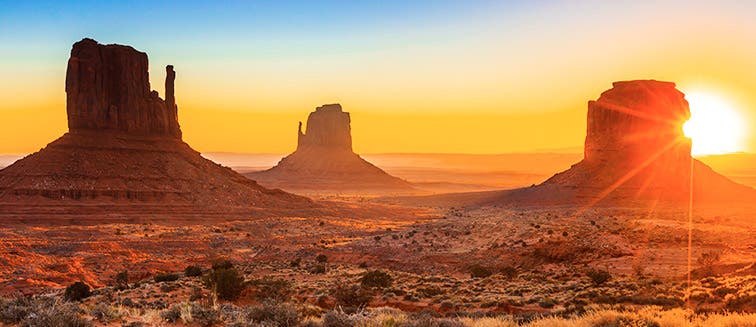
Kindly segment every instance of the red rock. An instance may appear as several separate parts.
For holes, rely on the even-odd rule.
[[[722,203],[756,199],[756,192],[752,188],[734,183],[691,156],[691,140],[683,135],[682,126],[690,116],[690,110],[683,93],[676,89],[674,83],[649,80],[613,82],[613,88],[602,93],[598,100],[588,102],[587,131],[585,142],[584,159],[566,171],[556,174],[540,185],[506,192],[499,196],[490,197],[484,202],[505,203],[520,205],[561,204],[628,204],[638,202],[688,203],[692,197],[695,203]]]
[[[147,55],[129,46],[117,45],[102,45],[91,39],[84,39],[74,44],[68,64],[66,79],[67,107],[69,131],[73,133],[84,130],[113,130],[146,135],[168,135],[181,139],[181,133],[177,118],[177,110],[173,93],[173,81],[176,77],[172,66],[167,67],[166,87],[167,97],[166,101],[159,98],[156,92],[150,90]]]
[[[391,175],[368,162],[352,151],[350,119],[349,113],[343,111],[340,104],[327,104],[319,107],[308,116],[306,133],[302,131],[302,122],[299,123],[297,150],[280,161],[277,166],[265,171],[245,174],[264,185],[294,191],[307,191],[340,192],[344,191],[365,192],[393,190],[410,191],[414,188],[407,182]]]
[[[241,214],[246,217],[258,215],[276,215],[286,211],[296,215],[305,215],[321,206],[307,198],[263,187],[230,169],[206,159],[181,140],[174,94],[175,71],[171,65],[166,68],[166,101],[160,99],[155,91],[150,91],[146,53],[121,45],[101,45],[90,39],[84,39],[73,46],[66,79],[67,105],[70,131],[41,150],[22,159],[0,171],[0,220],[10,216],[23,218],[95,215],[100,218],[114,215],[131,219],[159,216],[209,217]]]

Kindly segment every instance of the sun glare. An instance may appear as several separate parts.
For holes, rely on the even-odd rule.
[[[724,99],[714,94],[693,92],[686,95],[691,111],[691,117],[683,126],[684,134],[693,140],[692,155],[699,155],[722,154],[743,151],[744,147],[745,123],[739,112],[729,103]]]

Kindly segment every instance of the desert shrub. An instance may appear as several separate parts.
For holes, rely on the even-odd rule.
[[[193,303],[184,302],[173,305],[161,313],[160,317],[167,322],[174,323],[178,322],[179,320],[185,324],[195,324],[206,327],[213,326],[220,322],[220,313],[212,308],[203,306]]]
[[[717,288],[713,291],[713,294],[719,297],[724,297],[728,294],[733,294],[737,293],[738,290],[736,288],[732,288],[724,286]]]
[[[190,265],[185,268],[184,273],[186,277],[197,277],[202,275],[203,273],[202,268],[198,266]]]
[[[538,303],[539,306],[543,308],[553,308],[556,304],[556,303],[553,299],[549,298],[542,298]]]
[[[60,303],[53,299],[37,299],[31,302],[31,312],[21,321],[19,326],[24,327],[86,327],[91,326],[91,322],[83,318],[78,305],[71,303]]]
[[[707,252],[703,252],[697,259],[697,263],[701,266],[701,272],[706,276],[711,276],[714,272],[714,266],[720,262],[721,258],[721,253],[714,251]]]
[[[220,317],[219,312],[210,307],[206,307],[195,304],[192,304],[190,314],[191,312],[191,319],[196,323],[204,327],[208,327],[213,326],[220,322]]]
[[[301,264],[302,259],[301,258],[297,258],[290,261],[290,267],[295,268],[300,266]]]
[[[362,287],[373,288],[381,289],[390,287],[393,282],[391,275],[383,271],[379,270],[372,270],[374,271],[369,271],[364,274],[363,275],[360,280]]]
[[[474,264],[469,267],[468,270],[470,274],[471,278],[485,278],[491,276],[494,272],[488,267],[483,266],[479,264]]]
[[[102,323],[106,324],[114,320],[119,318],[118,312],[111,306],[107,304],[103,303],[98,303],[90,309],[89,313],[93,318]]]
[[[301,318],[299,314],[295,308],[288,304],[282,304],[266,303],[262,305],[249,308],[246,315],[249,320],[253,322],[258,323],[264,326],[268,326],[291,327],[298,326]]]
[[[114,278],[114,288],[117,290],[123,290],[128,289],[129,279],[128,275],[128,271],[124,270],[116,274]]]
[[[250,284],[256,287],[255,296],[257,300],[262,301],[283,302],[288,301],[292,294],[291,282],[281,279],[275,279],[266,277],[266,278],[259,279],[252,282]]]
[[[166,282],[175,281],[179,279],[181,277],[177,274],[173,273],[165,273],[163,274],[159,274],[154,277],[154,281],[157,282]]]
[[[326,268],[324,264],[318,264],[313,266],[307,271],[312,274],[325,274],[326,272]]]
[[[358,285],[339,285],[331,290],[331,295],[336,299],[336,304],[350,310],[366,307],[372,299],[374,294],[370,289],[362,287]]]
[[[69,301],[80,301],[92,295],[89,286],[82,282],[75,282],[75,283],[67,287],[64,294],[64,298]]]
[[[212,264],[212,268],[213,270],[224,269],[230,269],[234,268],[234,265],[230,260],[226,259],[216,259]]]
[[[237,299],[246,286],[243,277],[236,269],[232,268],[228,269],[224,268],[215,269],[205,276],[205,285],[216,292],[218,298],[226,300],[233,300]]]
[[[611,275],[608,271],[599,269],[591,269],[586,272],[586,275],[590,278],[594,285],[598,286],[603,284],[611,279]]]
[[[181,306],[177,304],[175,304],[170,307],[161,313],[160,316],[162,319],[167,321],[171,323],[174,323],[181,319]]]
[[[326,263],[328,262],[328,258],[325,254],[321,254],[316,257],[316,261],[319,263]]]
[[[503,276],[509,278],[513,278],[517,277],[518,273],[517,269],[511,266],[503,266],[498,269],[498,272]]]
[[[27,297],[17,297],[17,298],[10,300],[0,298],[0,322],[10,324],[21,322],[24,319],[32,312],[32,301]]]

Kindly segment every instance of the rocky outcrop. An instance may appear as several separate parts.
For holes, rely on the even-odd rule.
[[[340,104],[328,104],[316,108],[314,112],[310,113],[307,120],[307,133],[302,133],[302,123],[299,124],[297,151],[307,151],[310,149],[323,149],[331,151],[339,151],[352,152],[351,127],[350,128],[351,120],[348,112],[343,112]]]
[[[410,191],[414,189],[408,182],[390,175],[365,160],[353,152],[351,135],[350,116],[348,112],[344,112],[340,104],[329,104],[318,107],[308,116],[306,132],[302,132],[302,122],[299,123],[297,148],[295,152],[284,158],[274,167],[266,171],[249,173],[246,175],[269,187],[278,187],[288,190],[309,192],[313,191],[332,192],[380,192],[388,190]]]
[[[739,199],[756,199],[756,194],[752,188],[734,183],[691,156],[691,140],[683,135],[682,126],[690,116],[690,110],[682,92],[677,90],[674,83],[648,80],[613,82],[613,88],[604,92],[597,100],[588,102],[587,131],[585,140],[584,159],[567,170],[555,175],[540,185],[506,192],[502,195],[485,201],[518,205],[565,204],[628,204],[636,202],[688,203],[692,197],[696,204],[733,201]]]
[[[129,46],[117,45],[103,45],[91,39],[84,39],[74,44],[68,64],[66,79],[67,108],[69,131],[74,133],[85,130],[107,130],[146,135],[165,135],[180,139],[181,133],[177,117],[177,108],[175,103],[173,82],[176,76],[172,66],[166,67],[167,74],[165,84],[166,100],[161,99],[156,91],[150,89],[147,55]]]
[[[67,108],[70,131],[41,150],[20,160],[0,171],[0,210],[4,216],[20,211],[24,217],[29,217],[31,211],[39,209],[53,217],[58,214],[79,215],[86,211],[99,214],[145,217],[149,215],[192,216],[206,216],[211,212],[228,216],[237,211],[248,217],[261,214],[274,215],[286,210],[300,216],[319,205],[304,197],[265,188],[230,169],[206,159],[181,140],[174,89],[175,72],[172,66],[167,66],[165,84],[166,100],[159,99],[156,91],[150,91],[147,55],[128,46],[116,45],[101,45],[90,39],[85,39],[73,45],[66,78]]]

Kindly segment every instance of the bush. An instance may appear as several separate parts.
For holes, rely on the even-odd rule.
[[[294,307],[288,304],[276,304],[266,303],[261,306],[252,307],[248,309],[247,318],[251,321],[259,324],[263,326],[268,326],[291,327],[298,326],[300,322],[300,316]]]
[[[369,271],[364,274],[363,275],[360,280],[362,287],[371,288],[376,288],[380,289],[387,288],[391,286],[393,281],[392,277],[387,273],[378,269],[373,271]]]
[[[325,265],[322,264],[318,264],[311,267],[310,266],[309,273],[314,274],[324,274],[326,273],[326,269]]]
[[[89,314],[95,319],[104,324],[106,324],[120,317],[118,314],[110,305],[103,303],[99,303],[91,308]]]
[[[64,298],[68,301],[80,301],[92,295],[91,294],[90,287],[82,282],[75,282],[75,283],[67,287],[65,291]]]
[[[336,304],[348,309],[356,309],[366,307],[372,299],[374,295],[370,289],[355,285],[351,286],[345,285],[339,285],[330,292],[336,300]]]
[[[709,276],[714,274],[714,269],[715,265],[719,263],[721,259],[721,255],[719,252],[711,251],[709,252],[704,252],[697,258],[697,262],[701,267],[702,272],[705,276]]]
[[[326,263],[328,262],[328,258],[325,254],[321,254],[316,257],[316,261],[319,263]]]
[[[162,274],[159,274],[154,277],[154,281],[159,283],[160,282],[167,282],[174,281],[178,280],[180,276],[178,274],[170,273],[166,273]]]
[[[499,269],[499,273],[505,277],[509,278],[513,278],[517,277],[518,273],[517,269],[511,266],[504,266]]]
[[[611,275],[608,271],[604,270],[596,269],[590,269],[586,274],[596,286],[602,285],[604,283],[610,280],[611,279]]]
[[[473,265],[468,268],[471,278],[485,278],[491,276],[493,273],[491,269],[478,264]]]
[[[184,273],[186,277],[197,277],[202,275],[203,273],[202,268],[198,266],[190,265],[185,268]]]
[[[128,289],[129,279],[128,274],[129,273],[125,270],[116,274],[114,278],[114,286],[116,290],[123,290]]]
[[[292,296],[291,282],[282,279],[264,278],[252,282],[251,284],[257,288],[255,296],[258,301],[286,302]]]
[[[213,270],[224,269],[230,269],[235,268],[233,264],[230,260],[226,259],[218,259],[213,262],[212,267]]]
[[[29,314],[33,312],[32,307],[32,301],[26,297],[18,297],[12,300],[8,300],[0,298],[0,322],[10,324],[18,323],[25,319]]]
[[[229,269],[221,268],[220,269],[216,269],[209,273],[205,278],[205,283],[207,287],[216,292],[218,298],[226,300],[234,300],[238,298],[241,293],[245,288],[244,278],[236,269],[232,268]]]
[[[92,325],[89,321],[81,316],[81,311],[77,305],[70,303],[57,303],[53,301],[44,301],[47,302],[36,306],[31,314],[22,321],[20,327],[59,327],[63,326],[68,327],[88,327]]]

